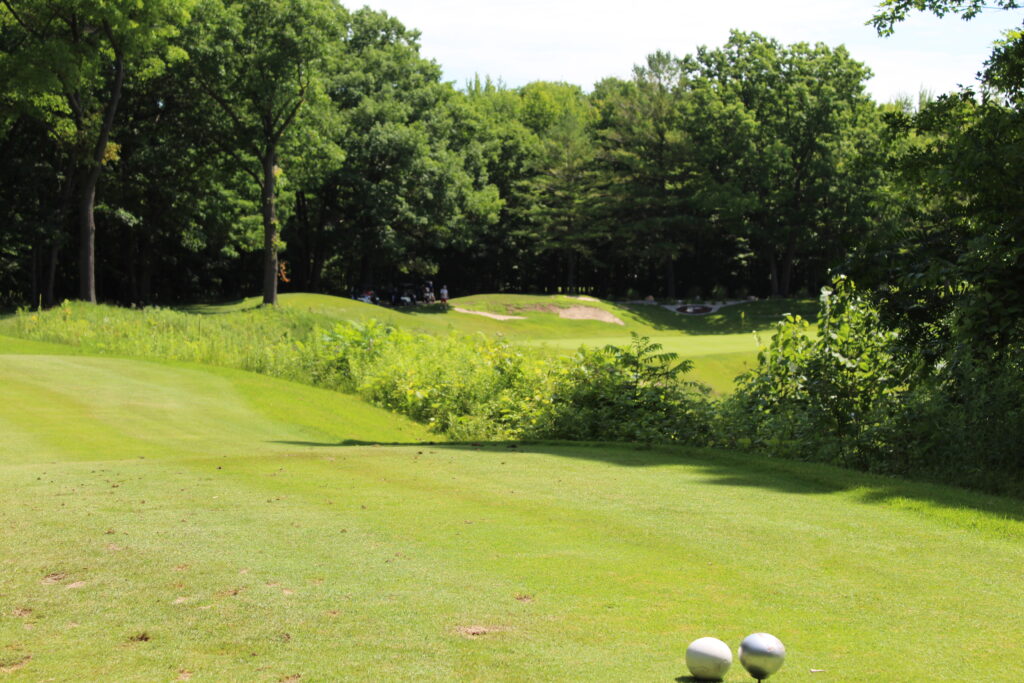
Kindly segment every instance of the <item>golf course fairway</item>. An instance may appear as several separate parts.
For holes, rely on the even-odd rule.
[[[787,662],[772,681],[1020,680],[1024,675],[1024,512],[1021,502],[812,465],[709,450],[639,447],[628,444],[457,444],[437,442],[423,427],[344,395],[228,369],[71,355],[57,346],[7,340],[0,351],[0,681],[383,681],[685,681],[684,648],[695,638],[714,635],[733,646],[757,630],[775,634],[787,645]],[[725,680],[751,680],[736,662]]]

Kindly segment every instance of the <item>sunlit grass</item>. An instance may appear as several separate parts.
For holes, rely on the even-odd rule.
[[[712,634],[735,646],[747,633],[766,629],[783,639],[790,654],[777,680],[905,681],[943,679],[1018,680],[1024,671],[1008,645],[1024,637],[1024,595],[1019,589],[1024,556],[1024,512],[1018,502],[931,485],[912,484],[814,465],[719,452],[603,445],[427,444],[421,427],[338,394],[237,371],[178,364],[53,355],[60,347],[0,343],[0,581],[0,663],[11,680],[282,680],[301,675],[303,680],[671,680],[686,673],[682,653],[691,639]],[[736,665],[727,681],[749,680]]]

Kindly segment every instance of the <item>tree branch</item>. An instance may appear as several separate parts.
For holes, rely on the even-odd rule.
[[[246,127],[238,115],[225,98],[221,97],[211,85],[201,76],[197,75],[197,79],[203,90],[221,109],[231,120],[234,125],[241,133]],[[254,152],[256,156],[260,156],[261,150],[254,143],[248,150]]]
[[[28,33],[38,40],[43,40],[43,35],[22,18],[18,11],[17,11],[9,0],[0,0],[2,3],[8,10],[17,23]]]

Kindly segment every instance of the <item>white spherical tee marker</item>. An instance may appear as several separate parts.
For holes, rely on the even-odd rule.
[[[711,637],[702,637],[690,644],[686,651],[686,664],[693,677],[704,680],[721,680],[732,665],[733,659],[732,652],[729,646],[721,640]]]
[[[785,647],[779,639],[769,633],[757,633],[747,636],[742,642],[739,649],[739,656],[741,663],[752,676],[759,681],[763,680],[771,676],[781,668],[785,658]]]

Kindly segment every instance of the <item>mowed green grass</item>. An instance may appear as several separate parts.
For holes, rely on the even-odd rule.
[[[233,681],[327,680],[670,681],[686,674],[682,653],[690,640],[711,634],[735,646],[748,633],[764,630],[783,638],[789,653],[777,681],[1021,680],[1024,670],[1016,645],[1024,638],[1024,513],[1019,502],[850,473],[819,465],[786,463],[723,452],[602,445],[438,444],[419,426],[345,396],[236,371],[59,354],[61,347],[0,340],[0,675],[4,680]],[[749,680],[736,665],[727,681]]]
[[[294,293],[281,295],[280,302],[283,307],[300,309],[335,320],[378,320],[409,329],[435,334],[451,331],[486,334],[545,348],[554,353],[571,353],[582,346],[627,345],[632,332],[649,337],[664,348],[694,362],[694,368],[688,378],[708,385],[718,395],[731,392],[736,377],[755,365],[759,344],[767,341],[773,325],[790,312],[814,320],[817,302],[812,300],[760,301],[726,307],[714,314],[703,316],[683,316],[655,305],[624,305],[578,297],[499,294],[476,295],[454,299],[447,310],[439,305],[392,309],[327,295]],[[555,309],[583,306],[608,312],[622,321],[623,325],[595,320],[573,320],[560,317]],[[190,306],[184,310],[202,314],[231,313],[259,306],[258,297],[226,304]],[[497,320],[478,315],[458,312],[455,308],[474,311],[517,316],[523,319]]]

